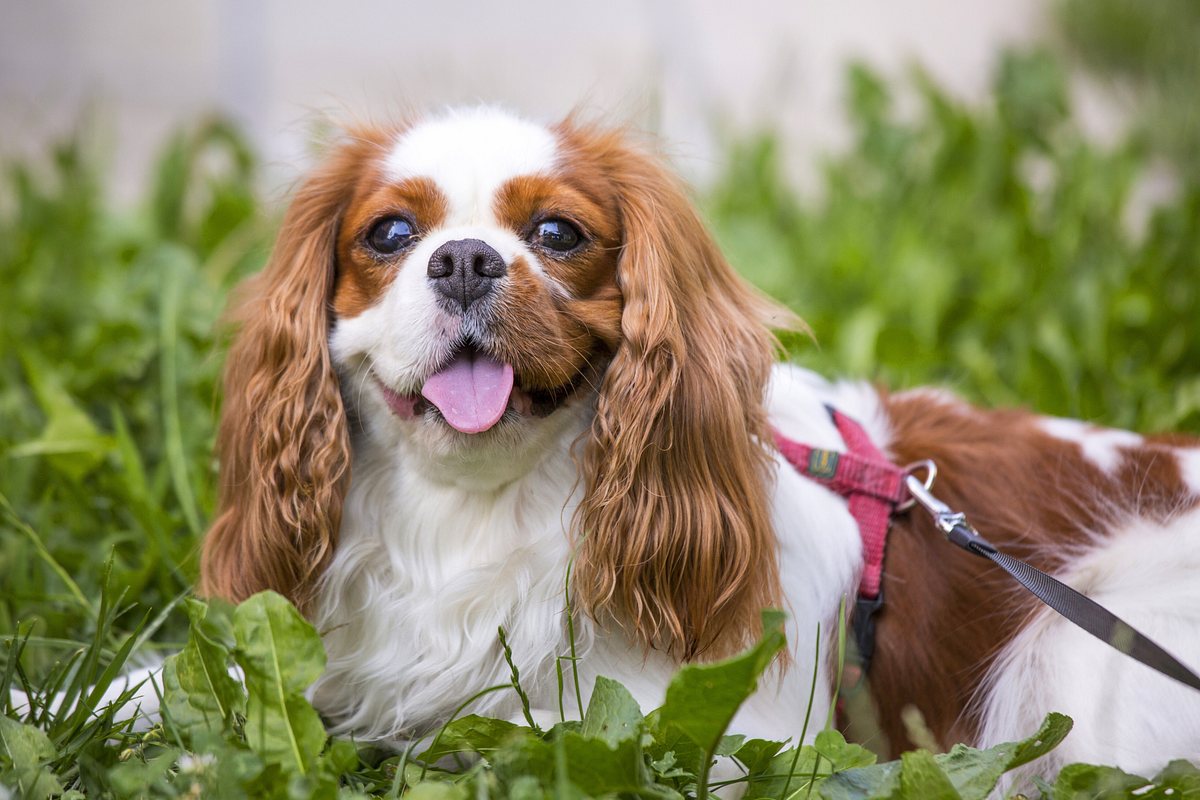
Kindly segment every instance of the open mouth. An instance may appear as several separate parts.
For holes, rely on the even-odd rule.
[[[557,410],[573,393],[582,376],[563,386],[548,390],[526,389],[517,384],[512,366],[496,359],[473,345],[469,344],[457,349],[449,361],[426,379],[419,393],[400,394],[378,381],[390,409],[402,419],[411,419],[432,413],[454,429],[467,434],[476,434],[492,429],[510,412],[516,415],[545,417]]]

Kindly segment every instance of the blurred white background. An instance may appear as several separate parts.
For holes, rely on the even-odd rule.
[[[721,136],[768,126],[783,132],[793,162],[812,164],[812,154],[836,147],[843,138],[841,93],[847,60],[860,59],[892,75],[918,62],[959,97],[982,95],[1001,45],[1037,39],[1048,28],[1046,0],[838,0],[610,0],[604,3],[446,0],[432,3],[363,0],[333,4],[301,0],[106,0],[98,2],[0,0],[0,156],[41,152],[47,141],[87,121],[112,150],[118,196],[137,188],[168,133],[208,112],[223,112],[239,121],[267,161],[267,182],[282,185],[308,161],[314,123],[320,116],[386,119],[414,109],[478,101],[498,103],[546,120],[576,109],[663,133],[680,167],[696,180],[709,175]]]

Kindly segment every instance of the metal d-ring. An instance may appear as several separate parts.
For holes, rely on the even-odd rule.
[[[937,477],[937,467],[934,461],[930,459],[913,462],[903,468],[905,476],[913,476],[920,471],[925,470],[924,487],[927,491],[931,489]],[[896,507],[897,513],[903,513],[913,507],[916,502],[915,498],[910,496]]]

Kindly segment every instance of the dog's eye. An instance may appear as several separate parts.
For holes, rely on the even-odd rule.
[[[373,226],[367,236],[367,242],[372,249],[381,254],[386,255],[394,254],[406,247],[414,241],[416,234],[415,226],[407,219],[400,217],[393,217],[382,220]]]
[[[570,223],[560,219],[550,219],[542,222],[536,227],[531,238],[532,243],[552,251],[563,253],[569,252],[578,247],[582,240],[582,236],[576,227]]]

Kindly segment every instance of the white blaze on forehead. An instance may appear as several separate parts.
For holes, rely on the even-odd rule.
[[[417,177],[431,178],[446,197],[450,206],[449,223],[463,225],[494,221],[492,206],[497,192],[504,183],[516,177],[543,173],[554,167],[557,145],[554,135],[543,126],[523,120],[499,109],[482,107],[453,111],[420,123],[402,134],[385,163],[391,178],[397,181]]]
[[[1085,457],[1106,473],[1111,473],[1118,468],[1124,456],[1124,450],[1142,446],[1144,442],[1143,436],[1127,431],[1097,427],[1078,420],[1059,418],[1047,418],[1040,421],[1040,426],[1043,431],[1056,438],[1079,445]]]

